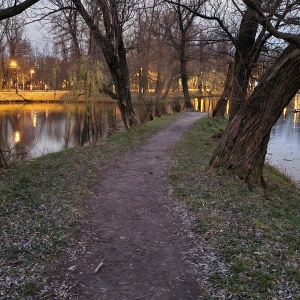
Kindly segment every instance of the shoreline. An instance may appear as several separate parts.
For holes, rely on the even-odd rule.
[[[69,91],[18,91],[18,93],[15,92],[17,91],[1,91],[0,94],[0,103],[15,102],[38,102],[57,101],[61,101],[65,100],[70,93]]]
[[[68,100],[70,94],[71,96],[71,91],[53,90],[45,91],[39,90],[31,91],[27,91],[19,90],[17,94],[15,90],[9,91],[0,91],[0,104],[3,103],[13,102],[18,103],[42,102],[59,102]],[[101,94],[96,94],[91,98],[94,100],[99,100],[105,102],[111,102],[115,103],[116,101],[107,95]],[[191,93],[191,98],[201,98],[208,97],[206,98],[216,97],[220,97],[217,95],[201,95]],[[79,98],[75,100],[79,101],[86,101],[83,98],[82,100],[83,92],[77,94]],[[179,96],[175,93],[168,96],[171,98],[176,98]],[[132,95],[135,96],[134,92]]]
[[[35,90],[37,91],[18,91],[17,94],[15,90],[13,91],[0,91],[0,104],[11,103],[43,103],[47,102],[51,103],[67,101],[76,102],[83,102],[87,100],[81,98],[84,93],[78,93],[78,99],[70,101],[72,96],[70,91],[53,90],[47,91]],[[115,103],[115,100],[106,95],[96,94],[90,99],[103,102],[110,102]]]

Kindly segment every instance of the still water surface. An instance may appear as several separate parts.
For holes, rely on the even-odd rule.
[[[300,95],[297,95],[295,98],[285,110],[280,118],[274,126],[271,133],[270,141],[268,147],[268,151],[266,157],[267,162],[275,166],[293,179],[295,182],[300,183],[300,112],[294,112],[294,110],[300,111]]]
[[[124,129],[119,110],[114,103],[95,103],[84,103],[70,104],[52,103],[10,104],[0,104],[0,148],[7,161],[12,161],[16,159],[28,159],[40,156],[47,153],[56,152],[66,148],[93,144],[98,140],[114,131]],[[195,106],[201,111],[211,112],[216,103],[217,99],[194,99]],[[157,107],[153,107],[150,111],[143,106],[136,109],[142,120],[147,121],[150,114],[154,116],[159,113]],[[169,113],[178,108],[178,102],[174,100],[174,103],[170,103],[163,108],[162,113]]]
[[[98,139],[106,136],[114,131],[122,129],[122,123],[119,111],[116,105],[112,104],[104,104],[94,103],[88,105],[82,104],[63,104],[35,103],[33,104],[0,104],[0,148],[7,157],[12,159],[28,159],[40,156],[47,153],[56,152],[66,148],[86,145],[95,143]],[[272,130],[271,137],[266,158],[269,163],[276,166],[292,177],[295,181],[300,182],[300,113],[295,113],[293,109],[300,109],[300,94],[292,102],[282,115]],[[197,110],[209,113],[210,115],[218,99],[208,98],[202,99],[194,99],[193,102]],[[170,112],[175,109],[169,104],[166,111]]]
[[[32,104],[22,104],[0,105],[0,134],[1,138],[0,145],[0,149],[4,150],[12,156],[12,158],[27,159],[71,147],[82,146],[93,143],[98,139],[121,126],[120,117],[116,105],[112,104],[105,104],[93,103],[88,106],[81,104],[63,104],[36,103]]]

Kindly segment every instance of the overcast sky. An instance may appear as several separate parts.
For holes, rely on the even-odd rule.
[[[36,23],[32,23],[25,26],[25,30],[26,38],[31,41],[32,45],[34,48],[38,48],[39,50],[43,50],[47,43],[48,41],[48,45],[51,41],[51,37],[44,27],[43,28],[39,22],[34,22]]]
[[[27,39],[31,41],[32,45],[34,48],[43,49],[47,43],[48,42],[46,41],[51,42],[51,38],[45,27],[46,22],[44,21],[36,21],[25,26],[25,34]],[[42,0],[41,2],[35,5],[29,9],[27,10],[22,14],[26,21],[27,22],[29,22],[35,19],[39,19],[43,14],[44,3]]]
[[[42,27],[37,23],[32,23],[25,26],[25,31],[26,37],[28,37],[30,39],[39,39],[43,37],[40,27]]]

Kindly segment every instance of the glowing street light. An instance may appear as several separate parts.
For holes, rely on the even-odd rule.
[[[10,62],[10,67],[13,68],[17,68],[17,62],[13,60]]]
[[[11,62],[10,60],[10,64],[9,66],[10,68],[15,69],[15,84],[16,94],[18,94],[18,74],[17,76],[18,65],[16,61],[12,60]]]
[[[34,69],[32,69],[30,70],[31,78],[30,87],[30,91],[32,91],[33,90],[33,86],[32,82],[33,74],[35,73]]]

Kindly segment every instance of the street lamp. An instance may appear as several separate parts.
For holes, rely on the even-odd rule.
[[[10,63],[10,68],[15,69],[15,86],[16,94],[18,94],[18,74],[17,76],[18,65],[16,61],[12,60]]]
[[[32,82],[33,74],[35,73],[34,69],[31,69],[30,71],[31,77],[30,90],[31,92],[33,90],[33,86]]]

